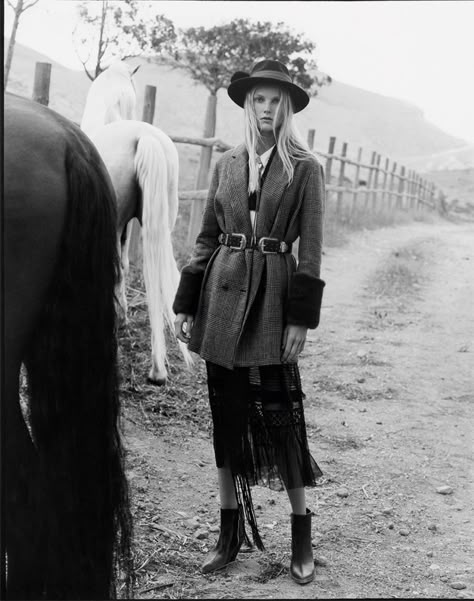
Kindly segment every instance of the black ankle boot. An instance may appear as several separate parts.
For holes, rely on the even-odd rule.
[[[314,562],[311,537],[311,520],[312,512],[307,509],[305,515],[291,514],[292,546],[292,554],[290,568],[290,573],[293,580],[299,584],[306,584],[310,582],[314,579]]]
[[[208,573],[220,569],[235,559],[245,538],[244,524],[241,506],[237,509],[221,509],[221,524],[219,537],[216,546],[209,552],[201,569],[202,573]]]

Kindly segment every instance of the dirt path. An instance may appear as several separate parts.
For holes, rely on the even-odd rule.
[[[473,491],[474,335],[474,223],[454,224],[443,222],[382,229],[354,236],[346,247],[325,249],[322,277],[327,281],[320,327],[311,334],[300,362],[311,451],[325,474],[315,489],[308,490],[308,505],[314,512],[313,543],[317,561],[315,581],[301,588],[289,578],[290,542],[289,506],[285,495],[256,486],[252,491],[267,552],[241,552],[235,563],[215,575],[203,576],[198,572],[204,551],[212,545],[217,535],[218,499],[208,417],[164,426],[150,408],[127,403],[126,439],[130,452],[130,468],[138,544],[137,559],[137,598],[472,598],[474,594]],[[199,363],[186,393],[201,413],[206,405],[204,373]],[[173,381],[164,391],[173,410]],[[182,374],[180,366],[171,377],[178,381]],[[179,412],[181,400],[177,395],[175,410]]]

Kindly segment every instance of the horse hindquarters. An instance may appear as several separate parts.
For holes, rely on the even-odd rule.
[[[89,159],[69,148],[66,157],[69,206],[57,268],[51,292],[51,302],[46,305],[27,364],[32,398],[32,428],[37,441],[48,486],[43,509],[49,537],[45,591],[47,598],[107,598],[114,596],[116,560],[122,556],[126,564],[130,559],[130,521],[128,493],[123,464],[123,453],[118,426],[119,411],[115,301],[114,292],[118,268],[115,241],[115,205],[110,183],[97,155]],[[44,379],[46,372],[50,381]]]
[[[21,119],[7,106],[6,115],[8,140],[17,139],[16,152],[7,147],[9,184],[4,196],[19,199],[25,207],[43,194],[38,206],[42,221],[30,213],[26,215],[29,237],[25,235],[12,239],[10,257],[22,259],[11,268],[29,288],[19,299],[35,299],[32,282],[40,282],[45,287],[31,317],[19,307],[17,323],[30,325],[19,350],[9,340],[7,350],[17,349],[17,362],[14,376],[18,381],[18,364],[23,359],[28,371],[29,404],[36,477],[29,484],[37,511],[27,514],[26,519],[34,519],[41,541],[32,537],[24,543],[25,554],[18,553],[17,538],[7,535],[6,549],[8,557],[7,595],[12,598],[59,599],[105,599],[114,596],[118,566],[123,567],[126,587],[131,583],[131,522],[127,486],[123,465],[123,451],[118,424],[117,348],[114,291],[117,276],[116,225],[115,201],[109,179],[99,156],[86,137],[70,123],[39,105],[21,99]],[[16,194],[11,191],[16,184],[15,165],[24,165],[24,157],[34,157],[35,163],[28,171],[31,178],[40,177],[51,168],[52,156],[59,160],[55,179],[36,181]],[[12,479],[19,463],[30,459],[18,455],[22,449],[10,445],[9,470]],[[57,236],[48,211],[60,197],[62,210]],[[13,237],[18,224],[18,210],[13,210],[5,229]],[[26,553],[37,557],[41,582],[31,573]],[[19,290],[11,277],[6,283],[7,298],[14,299]],[[15,386],[10,385],[10,401],[18,403]],[[11,524],[10,532],[16,531],[21,521]],[[22,518],[14,512],[8,519]],[[13,414],[7,426],[14,426]]]

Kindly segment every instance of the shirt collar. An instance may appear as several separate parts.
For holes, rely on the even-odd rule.
[[[260,154],[260,159],[264,168],[265,168],[268,161],[275,145],[274,145],[266,151],[261,155]]]

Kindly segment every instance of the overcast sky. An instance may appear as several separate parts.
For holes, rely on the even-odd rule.
[[[448,133],[474,144],[474,2],[470,0],[349,1],[224,1],[214,0],[156,1],[157,11],[171,19],[176,27],[213,26],[239,17],[276,22],[282,21],[296,33],[300,33],[317,44],[315,57],[321,70],[331,75],[335,80],[389,96],[407,100],[422,109],[427,119]],[[73,50],[71,32],[76,21],[76,3],[72,0],[39,0],[38,4],[23,13],[16,39],[71,68],[81,69]],[[5,35],[10,36],[13,12],[5,3]]]

